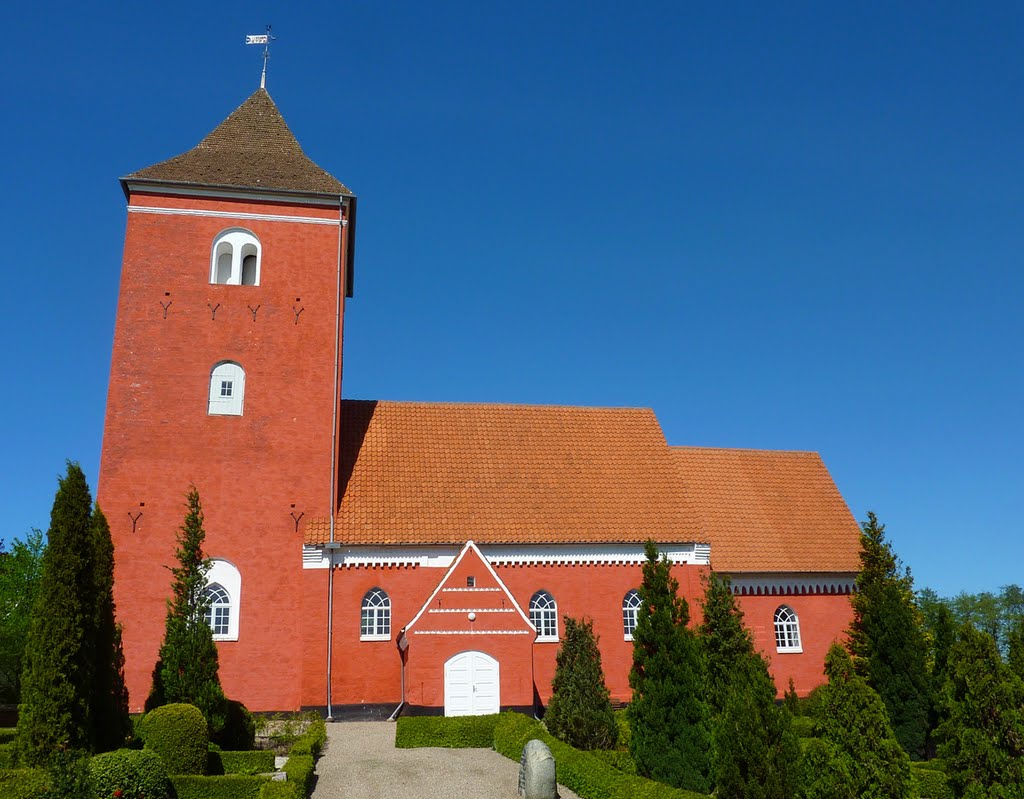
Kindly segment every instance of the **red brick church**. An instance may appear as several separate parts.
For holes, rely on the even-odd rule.
[[[256,711],[326,708],[333,716],[403,712],[485,713],[508,707],[532,709],[548,700],[564,615],[593,618],[613,699],[626,702],[644,542],[651,538],[668,557],[695,618],[709,568],[729,575],[750,627],[782,690],[792,677],[800,694],[819,684],[825,651],[851,621],[849,598],[857,571],[858,527],[817,453],[671,447],[650,409],[393,402],[342,399],[344,309],[354,286],[356,196],[306,156],[269,95],[260,88],[192,150],[122,178],[128,213],[98,494],[115,536],[117,609],[123,628],[131,709],[143,707],[161,639],[177,533],[190,483],[200,491],[206,519],[210,613],[226,693]]]

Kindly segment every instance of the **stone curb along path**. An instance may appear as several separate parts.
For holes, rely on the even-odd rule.
[[[426,748],[418,749],[396,749],[394,745],[396,725],[390,722],[341,722],[327,725],[328,746],[317,764],[317,780],[312,799],[518,799],[519,764],[491,750]],[[565,799],[579,799],[575,793],[559,785],[559,796]]]

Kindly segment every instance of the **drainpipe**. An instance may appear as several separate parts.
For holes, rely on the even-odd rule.
[[[389,717],[387,721],[394,721],[404,706],[406,699],[405,677],[406,659],[406,653],[408,646],[408,640],[406,636],[405,627],[400,632],[396,640],[396,644],[399,651],[401,666],[401,699],[400,703]]]
[[[329,541],[325,549],[329,557],[328,573],[327,627],[326,702],[326,721],[333,722],[332,693],[333,626],[333,587],[335,563],[335,553],[339,546],[335,539],[335,531],[337,503],[338,415],[340,404],[340,368],[343,290],[342,282],[343,268],[343,242],[347,233],[346,205],[344,197],[340,198],[336,288],[336,311],[333,374],[331,456],[330,469]]]

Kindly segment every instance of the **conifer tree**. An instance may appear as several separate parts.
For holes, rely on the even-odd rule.
[[[926,660],[927,648],[921,617],[915,602],[912,578],[908,569],[903,569],[874,513],[869,512],[867,521],[862,524],[860,560],[861,568],[857,581],[857,591],[852,598],[854,617],[850,631],[850,645],[857,671],[882,698],[896,736],[903,748],[913,757],[923,757],[925,753],[928,713],[931,700]]]
[[[1007,635],[1007,664],[1013,674],[1024,680],[1024,618],[1017,618],[1012,624]]]
[[[169,703],[186,703],[197,706],[206,718],[211,738],[221,730],[226,720],[227,704],[219,679],[218,653],[206,617],[210,606],[205,596],[206,576],[211,564],[202,551],[205,538],[204,519],[198,490],[193,485],[186,496],[187,512],[179,531],[176,555],[178,566],[169,568],[173,575],[172,597],[168,599],[164,638],[153,674],[153,685],[146,703],[146,711]]]
[[[949,661],[951,649],[957,640],[951,610],[945,605],[939,605],[935,610],[931,633],[931,655],[932,665],[930,677],[930,698],[928,732],[928,756],[933,757],[936,752],[936,735],[938,729],[948,716],[947,710],[943,697],[945,685],[949,677]]]
[[[84,474],[77,463],[68,462],[66,476],[60,478],[51,514],[47,548],[43,557],[41,581],[26,648],[16,746],[19,759],[28,766],[47,765],[59,751],[87,751],[92,743],[91,692],[96,670],[94,548],[91,535],[91,496]]]
[[[104,752],[119,748],[132,731],[128,708],[128,696],[123,674],[124,660],[120,627],[116,623],[113,593],[114,577],[114,551],[108,523],[102,511],[96,506],[91,519],[91,530],[94,549],[95,611],[94,627],[97,656],[95,677],[92,685],[91,714],[93,721],[93,751]]]
[[[948,781],[956,797],[975,799],[1024,796],[1024,683],[1003,663],[994,640],[990,635],[965,624],[960,629],[957,642],[951,650],[949,661],[949,678],[943,692],[949,716],[938,729],[942,742],[938,751],[945,761]]]
[[[826,658],[827,684],[820,689],[815,738],[808,743],[804,758],[805,799],[902,799],[911,796],[912,782],[908,756],[895,738],[882,700],[863,678],[857,675],[849,654],[838,644],[833,644]]]
[[[566,616],[564,620],[564,637],[556,659],[556,669],[552,685],[553,693],[544,716],[544,721],[549,731],[555,736],[576,748],[585,750],[614,748],[618,737],[618,730],[604,678],[597,638],[594,634],[592,620],[579,620]]]
[[[678,582],[671,576],[671,562],[665,557],[659,558],[654,542],[648,541],[645,548],[646,560],[643,566],[643,581],[639,591],[642,603],[637,612],[637,626],[633,633],[634,655],[629,679],[633,694],[628,712],[631,728],[630,749],[640,774],[676,787],[706,793],[711,789],[711,736],[708,707],[704,699],[706,682],[701,648],[692,630],[688,629],[689,612],[686,600],[678,596]]]
[[[713,573],[708,578],[703,606],[704,619],[699,631],[707,668],[707,693],[714,733],[716,795],[725,799],[786,799],[797,794],[800,777],[798,766],[800,750],[796,736],[792,733],[789,712],[775,705],[776,689],[764,660],[754,647],[752,635],[746,627],[727,578]]]

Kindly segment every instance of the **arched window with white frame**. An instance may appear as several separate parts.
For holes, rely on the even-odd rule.
[[[543,589],[535,593],[531,599],[529,606],[530,621],[536,629],[538,634],[537,641],[558,641],[558,618],[557,605],[552,595]]]
[[[361,619],[360,636],[361,640],[390,640],[391,602],[388,594],[379,588],[373,588],[364,595],[361,605]]]
[[[802,652],[798,615],[788,605],[782,605],[774,612],[774,624],[777,652]]]
[[[624,640],[629,641],[633,641],[633,634],[637,626],[638,612],[642,602],[639,592],[635,589],[630,589],[623,598],[622,611]]]
[[[245,384],[245,373],[240,364],[230,361],[223,361],[215,365],[211,372],[208,409],[209,415],[242,415]]]
[[[229,561],[222,559],[211,559],[211,565],[206,577],[207,584],[204,590],[204,598],[208,604],[206,615],[206,622],[210,627],[215,641],[238,641],[241,600],[241,578],[238,569]]]
[[[260,275],[262,250],[260,240],[251,232],[240,228],[233,228],[224,231],[215,238],[212,249],[210,276],[210,283],[216,284],[257,286],[260,282]]]

